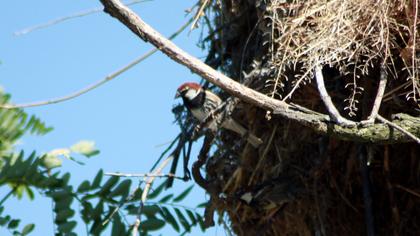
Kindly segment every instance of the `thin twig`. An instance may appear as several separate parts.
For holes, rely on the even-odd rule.
[[[164,205],[174,207],[181,208],[193,211],[197,211],[197,208],[199,207],[190,207],[185,205],[172,203],[170,202],[149,201],[148,200],[148,204],[153,205]]]
[[[104,173],[104,175],[112,176],[125,177],[141,177],[144,179],[139,181],[138,187],[134,189],[126,199],[122,199],[120,203],[107,218],[103,221],[102,225],[106,225],[111,219],[115,213],[117,213],[122,206],[127,202],[132,201],[135,196],[138,189],[140,189],[141,185],[142,182],[146,181],[146,178],[153,177],[159,177],[176,178],[183,179],[182,177],[178,177],[173,175],[174,174],[154,174],[155,172],[148,174],[150,173],[142,174],[132,174],[115,172],[106,172],[108,173]],[[141,221],[138,222],[136,219],[136,222],[132,225],[135,225]],[[171,154],[168,158],[172,157],[175,155]],[[154,169],[153,167],[151,171]],[[174,139],[177,140],[178,138]]]
[[[66,16],[51,20],[45,23],[40,24],[33,26],[14,32],[15,37],[16,36],[20,36],[33,32],[33,31],[49,27],[56,24],[62,23],[62,22],[76,18],[82,17],[103,11],[103,7],[98,7],[92,9],[86,10]],[[125,3],[127,6],[149,1],[152,1],[150,0],[135,0]]]
[[[261,167],[264,162],[268,152],[270,150],[272,142],[273,142],[276,131],[277,133],[278,124],[277,122],[272,130],[270,137],[268,140],[267,144],[260,158],[259,159],[257,164],[250,178],[249,177],[248,185],[250,186],[254,179],[256,174],[259,173],[261,173],[260,170]]]
[[[175,176],[175,175],[170,173],[168,174],[160,174],[142,173],[126,173],[112,172],[108,172],[103,175],[113,176],[126,177],[149,177],[166,178],[170,178],[183,179],[183,177]]]
[[[16,191],[17,187],[15,187],[11,189],[0,201],[0,206],[2,206],[5,201]]]
[[[412,53],[411,57],[412,61],[412,79],[413,87],[415,87],[416,81],[415,81],[417,69],[416,62],[416,41],[417,31],[418,7],[418,1],[416,0],[413,7],[415,8],[414,11],[413,33],[413,38]],[[414,101],[416,101],[415,90],[415,88],[413,88],[413,95]]]
[[[420,144],[420,138],[417,137],[413,134],[404,129],[400,126],[386,119],[378,114],[376,118],[377,119],[383,123],[384,123],[398,130],[407,136],[412,139],[419,144]]]
[[[108,82],[112,80],[123,73],[127,71],[136,65],[149,57],[159,50],[155,48],[150,50],[146,53],[139,57],[120,69],[110,74],[104,78],[82,89],[68,95],[61,97],[42,101],[18,104],[0,104],[0,108],[8,109],[21,108],[34,107],[48,105],[63,102],[75,98],[93,90]],[[192,19],[190,19],[175,32],[168,38],[171,40],[177,36],[191,23]]]
[[[377,117],[382,101],[386,86],[387,82],[387,76],[386,67],[383,63],[383,65],[381,65],[380,74],[380,79],[379,83],[375,100],[370,114],[365,122],[370,123],[374,123],[376,117]]]
[[[197,23],[203,13],[203,12],[207,5],[209,1],[210,0],[204,0],[204,1],[200,7],[197,11],[196,16],[194,18],[193,22],[191,26],[190,31],[194,29],[195,28],[196,28]]]
[[[393,185],[396,187],[409,193],[419,198],[420,198],[420,193],[417,192],[407,188],[403,186],[396,184],[398,185]]]
[[[123,203],[118,206],[116,207],[115,208],[112,212],[102,223],[103,226],[105,226],[111,219],[119,210],[123,204]]]
[[[323,74],[322,73],[322,68],[320,65],[316,65],[318,66],[315,66],[315,74],[316,82],[319,94],[323,102],[327,109],[329,114],[333,121],[340,125],[350,126],[354,126],[356,123],[352,121],[348,120],[341,116],[339,112],[336,108],[331,99],[325,87]]]
[[[243,70],[244,61],[245,57],[245,54],[247,50],[248,45],[252,37],[256,31],[260,23],[262,18],[259,18],[257,22],[255,24],[253,28],[249,34],[245,42],[244,46],[242,50],[240,64],[240,76],[239,81],[243,82],[242,81],[242,77],[244,73],[246,75],[244,71]],[[256,70],[254,70],[250,72],[250,74],[254,71]],[[261,71],[260,69],[259,71]]]
[[[168,158],[163,161],[159,167],[155,170],[151,176],[147,177],[146,183],[141,196],[140,205],[136,218],[134,225],[133,223],[133,228],[132,235],[135,236],[138,234],[138,228],[141,223],[141,216],[143,209],[144,203],[147,199],[147,197],[154,180],[155,180],[156,176],[160,175],[161,171],[173,160],[173,156],[169,156]]]
[[[390,90],[386,93],[385,92],[383,101],[386,102],[393,99],[393,95],[396,94],[397,94],[398,91],[404,88],[404,89],[411,85],[411,81],[406,81],[406,82]]]

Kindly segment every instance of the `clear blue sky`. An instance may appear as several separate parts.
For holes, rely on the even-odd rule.
[[[67,102],[47,106],[25,109],[28,113],[38,115],[48,124],[54,127],[54,131],[43,137],[25,137],[17,148],[46,152],[58,147],[67,147],[82,139],[94,140],[102,154],[86,161],[86,166],[81,166],[65,159],[63,171],[73,172],[72,178],[73,184],[87,178],[92,178],[99,169],[132,173],[146,173],[162,151],[165,146],[156,147],[172,140],[180,130],[173,123],[172,106],[178,102],[173,100],[176,88],[184,81],[199,81],[200,78],[160,53],[159,52],[139,65],[107,84],[87,94]],[[13,96],[13,102],[17,103],[43,100],[68,94],[103,78],[152,48],[135,36],[119,22],[104,13],[100,13],[68,21],[18,37],[12,34],[16,31],[74,13],[100,6],[99,1],[65,0],[50,0],[30,1],[17,0],[4,2],[0,12],[0,85]],[[189,0],[155,0],[131,6],[143,19],[165,35],[170,35],[188,20],[184,12],[196,2]],[[12,215],[23,218],[23,223],[37,223],[34,235],[53,235],[51,202],[38,196],[34,203],[27,200],[6,202]],[[196,46],[201,30],[196,30],[191,33],[185,32],[173,41],[192,55],[202,58],[207,54]],[[206,199],[205,194],[197,185],[187,201],[192,208]],[[205,235],[225,235],[221,227],[209,231]],[[180,182],[175,187],[180,191],[192,184]],[[170,229],[164,229],[162,235],[177,235]],[[83,227],[78,226],[78,234],[85,235]],[[0,235],[8,235],[7,231],[0,229]],[[191,235],[201,235],[200,231],[196,231]]]

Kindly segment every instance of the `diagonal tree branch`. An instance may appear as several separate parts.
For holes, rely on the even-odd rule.
[[[311,128],[318,133],[330,135],[340,139],[362,142],[390,143],[413,141],[402,133],[383,124],[377,124],[366,127],[344,127],[332,123],[328,115],[323,115],[299,106],[290,105],[282,101],[276,100],[243,85],[210,67],[198,59],[190,55],[181,49],[147,24],[137,15],[118,0],[100,0],[104,7],[105,11],[117,19],[142,39],[149,42],[175,61],[185,66],[205,79],[219,87],[233,96],[256,106],[270,111],[283,117],[294,121]],[[399,120],[395,121],[401,127],[408,132],[415,134],[420,135],[420,118],[411,117],[409,120]]]
[[[408,131],[397,124],[396,124],[393,122],[389,121],[383,117],[378,114],[376,115],[376,119],[377,119],[383,123],[388,125],[394,128],[404,134],[408,137],[415,141],[420,145],[420,138],[416,137],[416,136],[409,132]],[[420,123],[420,120],[419,121]]]
[[[126,65],[120,69],[110,74],[104,78],[84,88],[70,94],[57,98],[42,101],[25,103],[19,104],[0,104],[0,108],[10,109],[19,108],[24,108],[41,106],[59,103],[78,97],[91,91],[114,79],[125,72],[146,59],[159,50],[157,48],[153,48],[147,52]],[[188,21],[169,37],[170,40],[176,37],[191,23],[193,19],[192,18]]]
[[[15,36],[20,36],[33,32],[33,31],[49,27],[75,18],[78,18],[90,15],[98,12],[102,12],[103,8],[99,7],[95,8],[76,13],[48,21],[48,22],[29,27],[15,32],[14,33]],[[133,0],[129,2],[124,3],[128,6],[148,1],[151,1],[149,0]]]
[[[239,98],[244,101],[248,102],[262,108],[270,110],[275,110],[273,109],[284,111],[288,108],[288,104],[278,100],[270,98],[263,94],[245,86],[237,82],[223,74],[215,70],[198,59],[190,55],[181,49],[172,42],[164,37],[145,22],[129,8],[125,6],[118,0],[100,0],[104,6],[106,12],[120,21],[134,33],[140,37],[145,41],[149,42],[159,49],[173,60],[187,67],[210,82],[216,85],[234,96]]]
[[[322,67],[318,64],[315,68],[315,77],[318,91],[320,95],[321,99],[326,107],[329,114],[332,120],[341,125],[345,125],[349,126],[356,125],[356,123],[345,118],[341,116],[341,115],[333,103],[331,98],[328,93],[325,87],[324,79],[322,71]]]
[[[138,234],[138,230],[141,223],[141,217],[144,205],[147,199],[150,190],[152,185],[155,178],[159,176],[164,168],[173,160],[173,156],[170,156],[162,162],[158,168],[147,177],[145,186],[142,193],[140,201],[140,206],[137,214],[136,219],[133,225],[132,236],[137,236]]]
[[[372,124],[378,115],[379,109],[382,102],[383,97],[385,90],[387,82],[387,76],[386,67],[384,63],[382,66],[381,64],[380,74],[380,78],[376,96],[374,102],[372,109],[372,110],[366,121],[367,123],[371,123]]]

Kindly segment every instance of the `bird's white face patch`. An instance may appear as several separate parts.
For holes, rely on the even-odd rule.
[[[188,89],[184,96],[186,98],[190,100],[192,100],[199,94],[200,90],[193,89],[189,88],[191,89]]]

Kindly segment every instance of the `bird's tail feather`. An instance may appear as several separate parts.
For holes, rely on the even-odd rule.
[[[230,130],[235,132],[241,135],[242,137],[247,136],[247,140],[250,144],[256,148],[261,144],[264,142],[261,139],[250,133],[248,133],[248,130],[234,120],[230,118],[223,122],[223,127]]]

